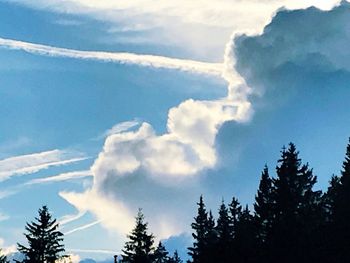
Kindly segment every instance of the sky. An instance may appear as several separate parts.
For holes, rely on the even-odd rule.
[[[196,212],[196,203],[202,193],[208,208],[215,212],[222,199],[228,202],[235,195],[243,205],[252,205],[263,167],[267,163],[273,176],[282,146],[294,141],[304,162],[308,162],[318,177],[317,189],[326,190],[331,175],[339,173],[350,131],[348,100],[350,93],[350,52],[348,46],[350,39],[350,5],[347,1],[321,0],[244,0],[155,1],[137,0],[130,1],[100,0],[0,0],[0,245],[6,253],[15,252],[17,242],[22,242],[25,223],[33,219],[41,205],[47,205],[55,218],[59,220],[67,252],[74,255],[74,262],[90,257],[101,263],[121,251],[128,232],[132,229],[137,211],[142,208],[151,231],[172,251],[177,248],[182,256],[186,256],[186,247],[191,244],[190,225]]]

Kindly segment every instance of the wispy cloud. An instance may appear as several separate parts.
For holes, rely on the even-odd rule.
[[[65,181],[83,178],[86,177],[93,176],[92,172],[89,170],[83,170],[81,171],[76,171],[58,174],[58,175],[41,178],[34,179],[26,183],[26,185],[41,184],[45,183],[49,183]]]
[[[222,63],[210,63],[198,61],[151,55],[143,55],[131,53],[117,53],[97,51],[85,51],[62,48],[14,40],[8,39],[0,38],[0,47],[17,50],[22,50],[34,54],[58,57],[65,57],[78,59],[99,60],[97,61],[111,62],[123,64],[132,64],[149,67],[157,68],[172,69],[197,73],[220,76],[222,72],[223,67]]]
[[[92,222],[81,226],[68,231],[63,234],[66,236],[72,234],[76,232],[84,230],[92,227],[102,222],[100,221],[102,220],[98,220],[93,222]]]
[[[111,135],[127,131],[135,127],[140,124],[140,122],[136,120],[130,120],[132,121],[127,121],[118,123],[116,124],[111,128],[107,130],[96,138],[97,139],[103,139]]]
[[[0,181],[6,180],[13,176],[15,176],[34,173],[47,168],[54,166],[59,166],[81,161],[88,158],[79,153],[76,157],[72,155],[74,154],[66,151],[58,150],[52,150],[43,152],[24,155],[6,158],[7,159],[0,160]]]
[[[71,214],[63,216],[58,220],[61,227],[62,226],[63,226],[67,224],[77,220],[83,217],[86,213],[86,211],[80,211],[76,214]]]
[[[112,254],[112,255],[116,254],[120,254],[120,252],[116,251],[100,249],[81,249],[67,248],[66,251],[76,253],[88,253],[105,254]]]

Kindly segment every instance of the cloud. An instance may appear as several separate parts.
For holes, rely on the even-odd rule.
[[[25,184],[28,185],[38,184],[49,183],[58,182],[71,180],[83,178],[92,176],[92,174],[90,170],[83,170],[81,171],[77,171],[62,173],[58,175],[46,177],[44,178],[39,178],[31,180]]]
[[[94,221],[90,223],[77,227],[71,230],[65,232],[64,235],[66,236],[74,233],[80,231],[90,228],[101,223],[101,221],[99,220],[95,220],[97,221]]]
[[[307,81],[319,79],[332,73],[350,72],[350,52],[348,48],[348,44],[350,40],[350,31],[346,25],[350,18],[350,3],[343,1],[342,4],[327,12],[314,8],[310,8],[303,10],[282,10],[277,13],[270,24],[266,26],[262,34],[254,36],[243,35],[236,38],[235,53],[237,57],[236,68],[252,87],[253,85],[255,94],[264,94],[278,98],[276,95],[284,93],[290,95],[293,89],[302,89],[306,91],[310,85]],[[318,74],[318,78],[314,76]]]
[[[100,61],[124,64],[129,64],[157,68],[172,69],[197,73],[220,76],[222,71],[222,63],[210,63],[191,60],[181,59],[151,55],[143,55],[131,53],[117,53],[97,51],[85,51],[62,48],[55,47],[8,39],[0,38],[0,47],[9,49],[20,50],[35,54],[56,57],[65,57],[79,59],[95,60]]]
[[[2,238],[0,238],[0,242],[1,254],[7,255],[15,253],[17,250],[16,245],[5,246],[5,240]]]
[[[151,2],[146,0],[124,1],[104,0],[98,1],[72,0],[68,1],[52,0],[16,0],[10,1],[37,9],[72,15],[83,16],[103,21],[107,28],[106,33],[103,37],[106,42],[120,43],[125,41],[129,43],[149,43],[161,45],[170,45],[179,47],[201,57],[210,57],[217,60],[221,55],[223,44],[233,31],[237,33],[242,32],[253,34],[260,32],[269,21],[277,9],[284,6],[291,9],[304,8],[314,5],[323,9],[329,9],[341,0],[271,0],[267,1],[247,0],[219,0],[215,1],[209,0],[187,1],[188,0],[168,1],[156,0]],[[128,31],[144,34],[128,34]]]
[[[63,216],[58,220],[59,224],[61,227],[72,222],[77,220],[83,217],[86,213],[86,211],[79,211],[78,213],[74,214],[67,215]]]
[[[123,132],[135,127],[139,125],[140,124],[139,121],[133,120],[131,121],[127,121],[115,124],[112,128],[109,129],[99,136],[98,135],[97,139],[103,139],[111,135]]]
[[[7,215],[0,212],[0,222],[3,221],[8,220],[10,217]]]
[[[35,173],[41,170],[46,169],[53,166],[59,166],[81,161],[88,159],[81,154],[76,154],[65,151],[59,150],[52,150],[43,152],[24,155],[6,158],[7,159],[0,160],[0,181],[6,180],[13,176],[23,175],[28,174]]]

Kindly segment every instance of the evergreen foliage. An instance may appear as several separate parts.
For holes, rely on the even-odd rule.
[[[28,243],[28,247],[20,244],[18,244],[18,250],[23,254],[25,258],[22,263],[53,263],[62,258],[66,256],[61,254],[65,251],[63,243],[63,235],[58,229],[59,225],[56,219],[52,219],[52,217],[46,205],[38,210],[39,216],[35,218],[35,222],[27,223],[25,228],[27,232],[24,234],[26,238]]]
[[[160,241],[154,253],[154,263],[165,263],[169,262],[168,252],[167,251],[163,245]]]
[[[122,257],[122,262],[129,263],[152,263],[154,259],[154,250],[153,246],[154,242],[154,238],[153,234],[147,234],[148,228],[148,223],[144,222],[144,216],[140,208],[136,217],[136,225],[132,232],[128,235],[129,241],[127,241],[124,247]]]

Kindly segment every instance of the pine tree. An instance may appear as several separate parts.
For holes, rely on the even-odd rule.
[[[193,263],[204,263],[209,262],[208,253],[208,239],[207,241],[208,233],[208,214],[202,196],[200,196],[200,200],[197,204],[198,206],[198,210],[197,215],[194,219],[194,222],[190,225],[194,231],[192,234],[194,241],[193,246],[188,248],[189,252],[188,253],[191,258]]]
[[[266,242],[268,234],[271,228],[273,220],[273,207],[274,203],[273,198],[273,193],[272,180],[269,175],[268,167],[265,165],[264,169],[262,173],[258,191],[255,198],[254,208],[255,214],[255,220],[257,224],[258,232],[258,239],[262,247],[263,247]]]
[[[58,229],[59,225],[56,219],[52,219],[52,217],[48,210],[47,206],[43,206],[38,212],[40,217],[35,218],[36,222],[27,223],[25,228],[27,232],[25,235],[28,243],[28,247],[18,244],[18,249],[25,256],[24,263],[53,263],[62,258],[66,256],[61,254],[65,251],[63,243],[63,235]]]
[[[341,173],[340,180],[334,179],[330,182],[334,184],[331,188],[334,201],[334,209],[332,231],[333,229],[333,250],[335,261],[341,262],[346,262],[350,261],[350,254],[349,250],[350,242],[350,139],[346,149],[345,159],[343,162]]]
[[[280,161],[278,161],[279,165],[276,169],[277,174],[277,178],[273,180],[274,188],[273,194],[275,203],[274,208],[274,222],[272,228],[271,251],[273,251],[273,262],[305,262],[310,261],[311,254],[315,252],[312,247],[312,235],[319,227],[317,221],[313,221],[318,213],[320,198],[320,192],[314,192],[313,187],[316,182],[316,178],[313,174],[312,169],[309,169],[308,164],[302,164],[298,153],[294,144],[290,143],[288,149],[283,148]]]
[[[257,249],[257,235],[256,226],[253,215],[252,216],[249,210],[247,205],[239,215],[239,217],[236,228],[235,241],[236,251],[237,249],[236,258],[236,262],[243,262],[247,263],[254,262],[263,262],[258,256]]]
[[[157,247],[154,253],[154,263],[167,263],[169,260],[168,253],[164,246],[163,246],[162,242],[159,242]]]
[[[7,256],[2,254],[1,252],[2,252],[0,248],[0,263],[9,263],[8,259],[7,261]]]
[[[229,215],[228,210],[223,200],[221,205],[220,205],[216,228],[217,238],[216,260],[223,263],[227,262],[231,262],[231,255],[232,253],[231,248],[233,240],[232,232],[231,229],[232,229]]]
[[[136,225],[132,232],[128,235],[129,241],[126,242],[123,251],[122,258],[122,262],[129,263],[152,263],[154,258],[153,252],[154,250],[153,246],[154,242],[154,238],[153,234],[147,234],[148,227],[148,223],[144,222],[144,216],[140,208],[136,217]]]
[[[172,257],[169,259],[168,263],[183,263],[183,262],[179,256],[177,251],[176,249]]]

